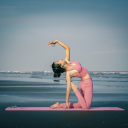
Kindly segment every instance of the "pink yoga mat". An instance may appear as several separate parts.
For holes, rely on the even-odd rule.
[[[19,107],[11,108],[13,107],[8,107],[4,110],[9,111],[123,111],[124,109],[117,107],[92,107],[89,109],[75,108],[65,109],[59,108],[55,109],[51,109],[48,107]]]

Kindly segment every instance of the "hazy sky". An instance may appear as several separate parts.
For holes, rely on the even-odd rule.
[[[51,64],[55,61],[65,58],[65,52],[63,48],[57,44],[54,48],[46,44],[50,41],[57,40],[62,41],[70,47],[71,52],[71,56],[70,61],[78,61],[86,68],[90,71],[128,71],[128,0],[62,0],[9,0],[0,0],[0,71],[52,71]]]

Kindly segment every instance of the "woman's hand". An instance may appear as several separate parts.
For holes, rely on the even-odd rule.
[[[69,108],[69,104],[67,103],[66,102],[64,107],[62,108],[65,109],[67,108],[65,107]]]
[[[55,46],[55,44],[59,41],[57,40],[50,42],[47,44],[50,45],[53,47]]]

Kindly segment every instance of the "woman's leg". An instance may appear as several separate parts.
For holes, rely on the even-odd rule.
[[[50,108],[63,108],[65,105],[65,103],[61,103],[57,102],[56,103],[50,106]],[[79,102],[77,103],[69,102],[69,108],[81,108],[81,106]],[[78,90],[78,86],[77,86],[71,82],[71,87],[75,93],[76,90]],[[83,96],[82,92],[81,91],[82,98]],[[83,99],[84,99],[85,98],[83,98]]]
[[[92,80],[90,77],[89,79],[83,80],[80,82],[81,94],[79,91],[76,87],[77,86],[72,83],[71,86],[72,84],[72,88],[77,97],[79,101],[78,103],[69,103],[70,108],[73,108],[71,107],[76,108],[81,108],[82,107],[84,109],[89,109],[91,105],[93,93],[93,85]],[[59,107],[62,107],[66,104],[64,103],[59,105],[61,106]]]
[[[91,105],[93,93],[93,84],[91,78],[90,79],[86,79],[86,80],[80,82],[80,86],[81,92],[79,92],[78,87],[79,86],[77,86],[71,82],[71,85],[73,90],[77,97],[79,101],[78,103],[74,103],[70,102],[69,104],[69,108],[81,108],[82,107],[84,109],[89,109]],[[58,107],[63,108],[65,104],[65,103],[62,103],[58,105],[60,106]]]
[[[81,108],[80,104],[78,103],[69,102],[69,108]],[[63,108],[65,105],[65,103],[60,103],[60,108]]]
[[[81,106],[79,102],[77,103],[69,102],[69,108],[81,108]],[[78,86],[77,86],[71,82],[71,87],[75,93],[76,90],[78,90]],[[63,108],[65,105],[65,103],[60,103],[60,108]],[[79,92],[81,95],[84,100],[84,98],[81,90],[81,93]]]
[[[84,92],[83,90],[85,102],[86,104],[86,108],[89,109],[91,105],[93,94],[93,86],[89,86],[87,87],[83,87]]]
[[[82,107],[82,108],[87,109],[89,109],[91,105],[93,94],[93,83],[91,78],[83,80],[80,82],[80,87],[83,94],[83,95],[85,102],[84,104],[83,101],[81,99],[79,100],[80,104]]]

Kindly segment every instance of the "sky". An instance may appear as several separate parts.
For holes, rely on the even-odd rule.
[[[72,62],[76,61],[80,62],[82,66],[86,68],[90,71],[128,71],[128,0],[53,0],[10,0],[0,0],[0,71],[52,71],[51,66],[52,63],[60,59],[65,59],[65,50],[58,43],[54,48],[46,44],[51,41],[58,40],[64,43],[70,47],[70,61]]]

